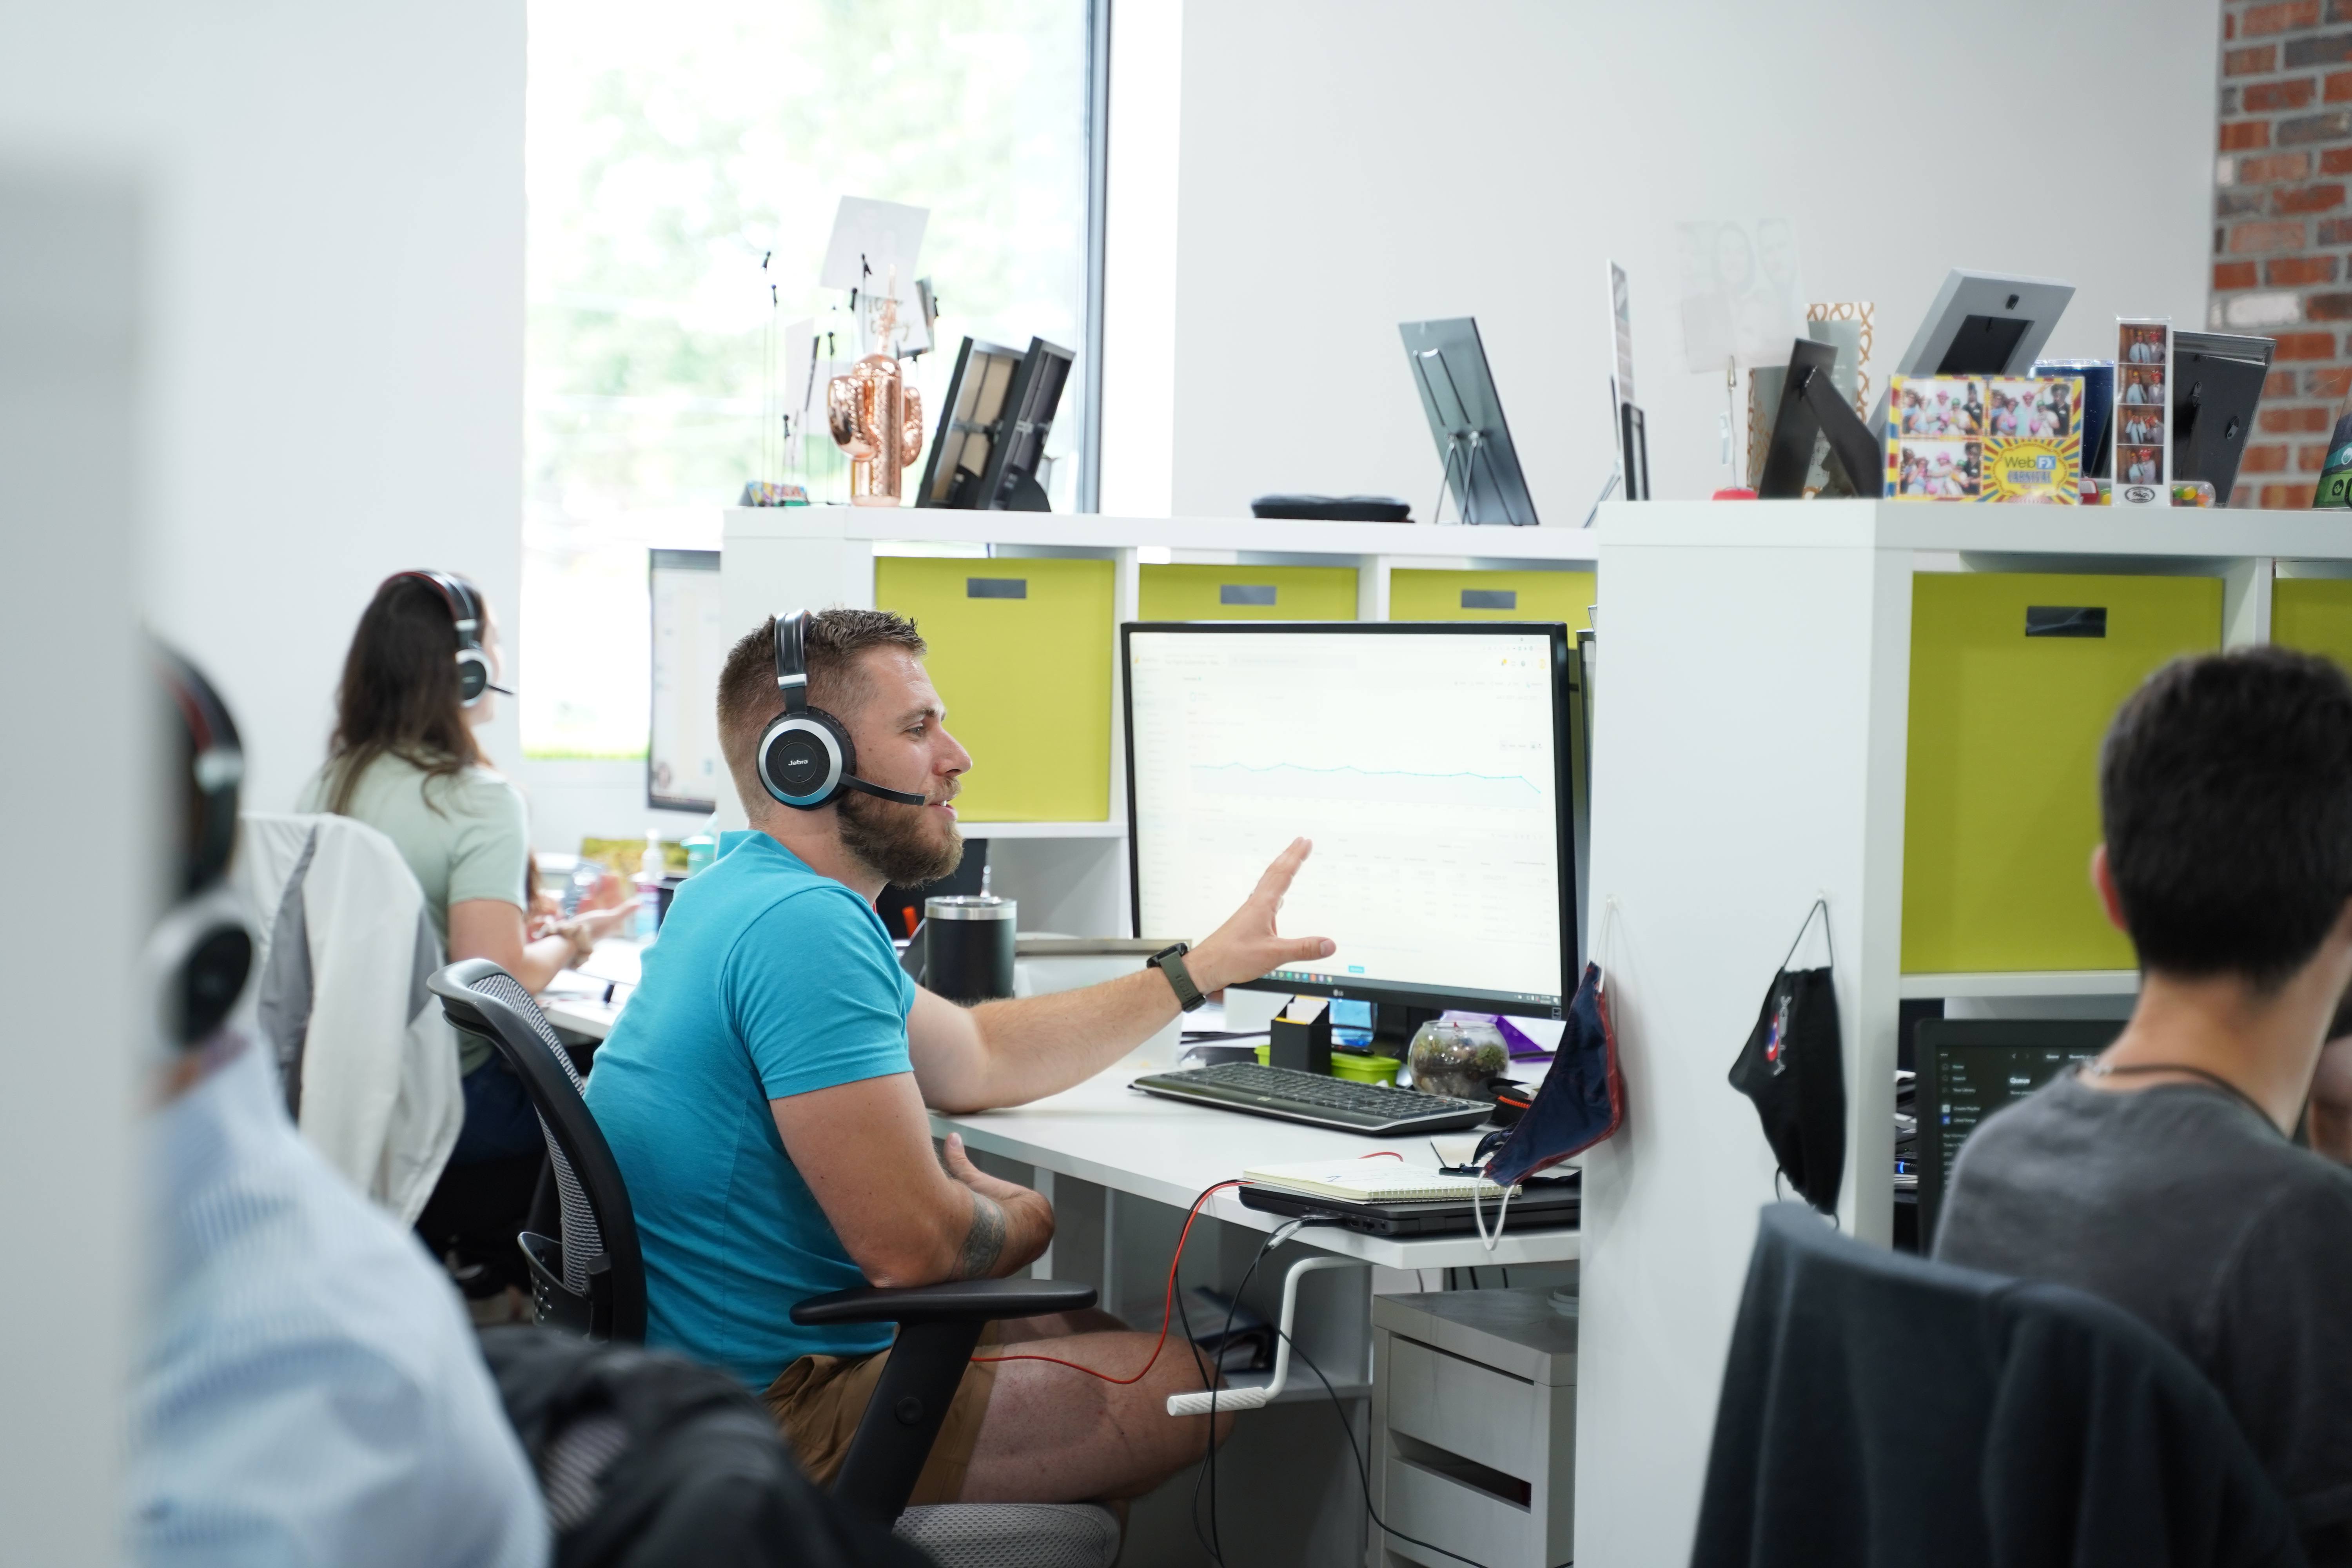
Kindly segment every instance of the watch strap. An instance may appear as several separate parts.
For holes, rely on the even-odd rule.
[[[1190,1013],[1202,1005],[1207,999],[1193,981],[1183,961],[1183,956],[1189,950],[1188,944],[1180,942],[1151,956],[1147,962],[1149,966],[1158,968],[1168,980],[1176,995],[1182,1012]]]

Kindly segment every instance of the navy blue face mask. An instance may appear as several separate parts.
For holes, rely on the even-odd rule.
[[[1624,1093],[1601,967],[1589,963],[1570,1005],[1558,1051],[1529,1108],[1512,1128],[1485,1169],[1488,1178],[1506,1186],[1570,1158],[1612,1134],[1622,1121]]]

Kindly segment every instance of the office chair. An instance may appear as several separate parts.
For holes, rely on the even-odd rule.
[[[836,1502],[920,1547],[945,1568],[1109,1568],[1120,1546],[1119,1524],[1108,1510],[1089,1505],[964,1504],[906,1507],[983,1326],[988,1321],[1085,1309],[1096,1303],[1096,1289],[1080,1282],[1005,1279],[892,1289],[853,1289],[808,1299],[791,1310],[793,1321],[808,1326],[891,1321],[899,1327],[890,1355],[831,1490]],[[582,1080],[541,1009],[518,981],[492,961],[469,958],[446,966],[428,981],[451,1026],[490,1043],[520,1079],[541,1121],[556,1189],[562,1241],[528,1231],[519,1237],[531,1278],[538,1322],[595,1339],[642,1342],[646,1318],[645,1268],[626,1187],[608,1145],[582,1097]]]
[[[2183,1353],[2132,1314],[2082,1291],[1928,1261],[1841,1236],[1805,1205],[1790,1202],[1765,1208],[1728,1354],[1692,1556],[1691,1568],[1895,1563],[1933,1568],[2000,1563],[2070,1563],[2081,1568],[2298,1563],[2294,1519],[2217,1392]]]

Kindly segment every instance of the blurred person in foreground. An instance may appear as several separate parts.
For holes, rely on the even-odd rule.
[[[457,1292],[420,1246],[316,1155],[289,1121],[274,1069],[248,1039],[240,1005],[254,951],[250,930],[225,884],[235,843],[241,755],[233,721],[204,679],[183,660],[158,649],[153,661],[170,700],[167,798],[174,812],[172,903],[153,929],[145,960],[158,1005],[145,1142],[151,1275],[146,1337],[131,1379],[132,1448],[128,1476],[131,1555],[144,1565],[535,1568],[548,1561],[547,1531],[537,1482],[509,1424]]]

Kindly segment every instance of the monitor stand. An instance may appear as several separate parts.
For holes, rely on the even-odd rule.
[[[1412,1038],[1421,1024],[1433,1020],[1440,1016],[1440,1010],[1382,1002],[1374,1004],[1373,1047],[1377,1052],[1387,1047],[1401,1058],[1407,1054]]]
[[[1462,478],[1457,496],[1457,524],[1470,524],[1477,521],[1471,514],[1474,495],[1473,476],[1476,458],[1485,443],[1483,430],[1471,428],[1450,432],[1441,472],[1441,489],[1430,520],[1433,525],[1441,520],[1443,508],[1455,468],[1457,454],[1461,455]]]

